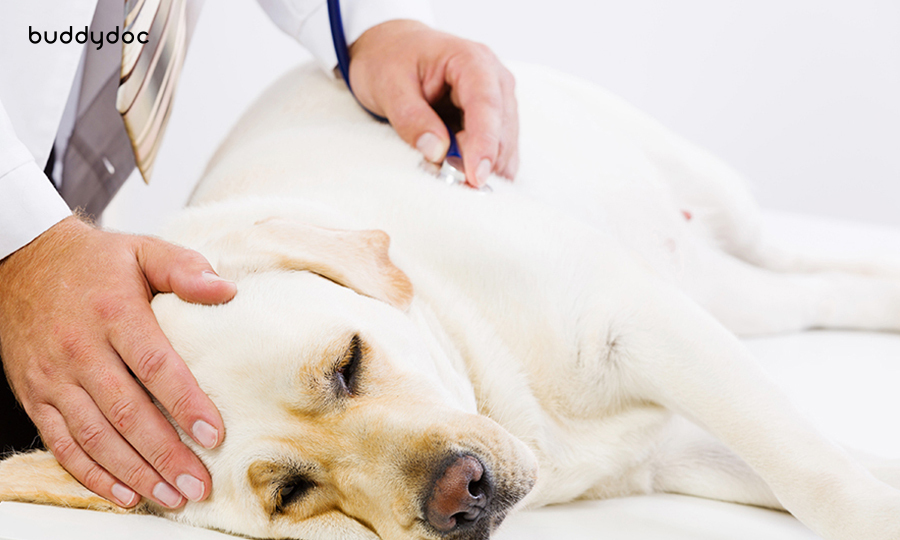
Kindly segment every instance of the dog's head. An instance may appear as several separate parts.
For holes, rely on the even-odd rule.
[[[388,236],[378,231],[333,231],[286,221],[270,221],[220,238],[211,254],[222,274],[238,281],[238,294],[230,303],[216,307],[189,304],[172,295],[157,296],[152,305],[165,332],[220,410],[227,430],[221,447],[208,451],[190,442],[212,474],[213,488],[209,499],[170,514],[177,521],[251,536],[315,539],[485,539],[534,484],[536,465],[529,449],[493,421],[476,413],[469,385],[414,303],[409,279],[388,258]]]

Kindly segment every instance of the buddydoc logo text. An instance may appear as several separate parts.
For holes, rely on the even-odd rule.
[[[115,44],[120,40],[120,29],[117,25],[114,30],[108,32],[89,30],[87,26],[82,30],[73,33],[73,27],[69,26],[68,30],[58,32],[54,30],[51,35],[48,31],[36,31],[29,24],[29,40],[33,45],[42,43],[53,44],[57,42],[64,44],[69,44],[74,42],[78,44],[84,44],[89,41],[95,45],[97,50],[102,49],[104,42]],[[129,44],[135,41],[142,44],[148,43],[149,35],[147,31],[142,31],[135,34],[127,30],[121,33],[122,43]]]

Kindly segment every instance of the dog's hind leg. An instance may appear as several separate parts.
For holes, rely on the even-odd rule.
[[[840,272],[804,273],[781,273],[757,267],[706,245],[696,243],[685,248],[681,285],[688,294],[727,327],[739,335],[754,335],[790,332],[816,328],[831,328],[888,331],[900,331],[900,281]]]
[[[900,537],[900,492],[877,479],[845,451],[819,433],[766,376],[738,338],[724,328],[705,311],[676,290],[648,284],[635,300],[654,298],[635,315],[641,323],[619,337],[621,353],[615,364],[629,377],[637,398],[663,405],[705,428],[743,460],[764,480],[780,503],[814,531],[828,539],[894,540]]]

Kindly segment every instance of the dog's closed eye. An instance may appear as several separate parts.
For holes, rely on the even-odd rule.
[[[301,503],[318,485],[313,479],[312,471],[313,467],[307,465],[282,461],[258,460],[249,467],[248,476],[250,484],[261,500],[268,514],[275,516],[289,511],[290,507]]]
[[[317,485],[305,476],[292,476],[281,483],[276,492],[275,511],[278,513],[284,512],[287,507],[299,501],[311,491]]]
[[[351,340],[349,345],[341,360],[337,365],[335,373],[339,392],[343,395],[352,396],[356,395],[358,391],[358,387],[360,366],[363,354],[363,349],[361,340],[358,335],[354,335]]]

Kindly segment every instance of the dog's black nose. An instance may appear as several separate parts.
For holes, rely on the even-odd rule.
[[[445,469],[437,478],[425,507],[426,518],[433,527],[442,533],[446,533],[473,525],[486,516],[492,490],[488,478],[480,461],[470,455],[463,455],[447,462]]]

